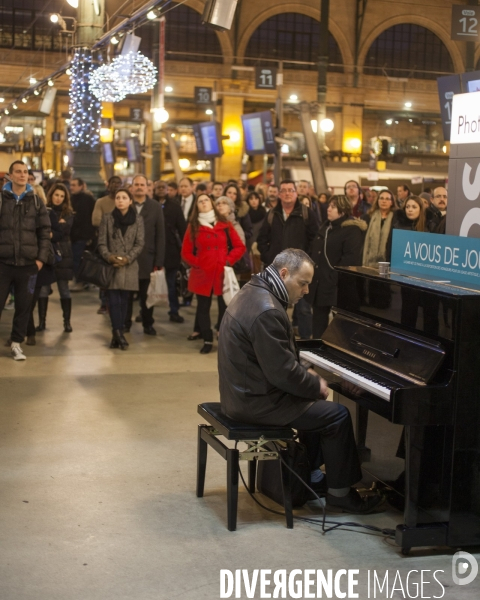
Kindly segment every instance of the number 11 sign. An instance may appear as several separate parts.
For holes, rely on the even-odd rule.
[[[274,67],[259,67],[257,66],[255,70],[255,89],[264,89],[275,90],[276,88],[277,69]]]
[[[472,5],[454,5],[452,8],[452,20],[451,39],[456,41],[460,40],[478,42],[480,38],[480,7]]]

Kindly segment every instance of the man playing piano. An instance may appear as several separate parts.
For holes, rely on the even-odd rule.
[[[356,448],[350,414],[344,406],[326,401],[328,391],[326,382],[311,369],[307,369],[300,364],[290,321],[285,310],[306,295],[314,273],[314,263],[304,251],[297,249],[287,249],[278,254],[271,265],[242,288],[229,305],[220,329],[218,361],[222,410],[227,416],[239,421],[260,424],[289,426],[299,431],[301,441],[306,445],[312,470],[310,486],[318,493],[326,493],[327,505],[353,514],[365,514],[373,511],[383,501],[379,495],[363,498],[351,486],[363,478]],[[319,467],[323,464],[327,468],[328,488]]]

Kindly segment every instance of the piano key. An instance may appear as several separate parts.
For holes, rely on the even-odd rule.
[[[314,364],[336,375],[385,400],[390,401],[392,389],[385,386],[378,382],[372,377],[367,377],[354,368],[341,365],[307,350],[300,352],[302,358],[309,360]]]

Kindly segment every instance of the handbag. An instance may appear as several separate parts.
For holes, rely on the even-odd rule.
[[[252,269],[250,263],[247,251],[238,261],[234,263],[233,268],[234,272],[238,274],[250,273]],[[228,227],[225,231],[227,239],[227,250],[229,254],[233,248],[233,245],[230,237]]]
[[[79,282],[83,282],[93,284],[100,288],[107,289],[112,281],[114,275],[115,267],[93,252],[85,250],[82,255],[80,264],[76,279]]]
[[[223,291],[222,295],[226,305],[228,306],[231,301],[240,288],[235,274],[232,267],[224,266],[224,272]]]
[[[286,468],[280,460],[270,460],[266,461],[258,461],[257,474],[257,487],[260,492],[282,506],[283,505],[282,469]],[[286,441],[287,447],[279,451],[282,457],[301,478],[305,482],[309,482],[311,473],[307,450],[305,446],[299,442],[295,441]],[[298,508],[304,505],[309,496],[309,491],[298,478],[291,474],[291,484],[292,506]],[[271,447],[272,451],[277,449]],[[266,445],[270,450],[270,445]]]

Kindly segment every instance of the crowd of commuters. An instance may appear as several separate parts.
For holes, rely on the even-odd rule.
[[[76,278],[85,248],[93,251],[114,267],[114,275],[108,288],[99,290],[99,314],[109,314],[112,328],[111,348],[128,348],[126,336],[135,321],[142,324],[144,335],[156,335],[153,306],[146,305],[151,272],[164,269],[168,290],[169,318],[172,323],[184,323],[180,306],[189,306],[196,296],[196,314],[188,340],[203,342],[200,352],[206,354],[211,351],[226,308],[222,295],[224,266],[233,266],[241,286],[253,275],[271,265],[276,255],[288,248],[304,249],[315,262],[315,272],[309,293],[296,304],[293,316],[295,331],[301,338],[320,337],[327,326],[331,307],[336,303],[338,282],[335,266],[376,266],[378,262],[390,260],[393,229],[444,233],[448,197],[443,186],[415,197],[406,185],[397,186],[396,194],[387,189],[363,190],[355,180],[346,181],[342,194],[332,195],[325,190],[317,195],[309,182],[288,180],[248,187],[244,180],[196,182],[188,177],[175,181],[151,181],[141,174],[136,175],[127,183],[117,176],[110,177],[104,193],[96,201],[83,180],[64,171],[60,180],[45,180],[38,186],[24,162],[14,161],[2,191],[0,213],[0,310],[13,304],[15,311],[9,343],[14,360],[26,359],[20,343],[36,344],[36,333],[46,330],[49,297],[55,282],[59,293],[65,333],[72,333],[72,292],[83,292],[88,286]],[[210,310],[213,296],[217,296],[218,318],[212,329]],[[133,303],[137,296],[141,311],[134,316]],[[368,293],[372,301],[376,292],[373,285]],[[38,306],[38,323],[36,327],[34,313]]]

